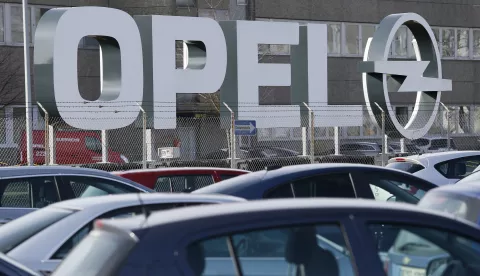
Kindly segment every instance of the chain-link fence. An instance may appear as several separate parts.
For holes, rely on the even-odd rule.
[[[48,164],[79,165],[94,167],[109,170],[141,168],[191,166],[230,167],[255,171],[262,169],[266,166],[302,164],[317,162],[341,162],[375,164],[380,165],[391,156],[451,150],[478,150],[480,146],[479,138],[480,130],[480,109],[475,106],[451,106],[440,110],[428,134],[422,138],[411,141],[388,137],[382,139],[383,129],[371,118],[365,106],[358,110],[363,112],[363,124],[358,125],[358,112],[345,113],[339,122],[351,121],[354,126],[332,127],[310,127],[318,124],[317,120],[324,121],[320,125],[335,125],[338,115],[331,117],[314,115],[322,112],[321,107],[312,107],[309,115],[299,117],[299,127],[282,127],[287,112],[278,112],[278,116],[265,117],[258,111],[251,115],[253,120],[268,120],[268,128],[258,128],[252,127],[250,136],[250,125],[242,126],[244,134],[247,126],[247,135],[238,135],[231,129],[236,121],[218,117],[187,117],[176,118],[176,129],[147,129],[144,120],[141,113],[129,127],[105,131],[95,131],[75,129],[67,125],[60,118],[49,118],[47,125],[42,116],[33,116],[33,162],[38,165]],[[15,116],[1,118],[0,130],[5,142],[0,148],[0,160],[3,165],[17,165],[26,164],[27,160],[25,121],[24,113],[18,112]],[[406,124],[413,111],[411,107],[396,107],[396,116],[400,123]]]

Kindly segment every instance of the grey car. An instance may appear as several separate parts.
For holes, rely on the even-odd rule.
[[[15,219],[30,212],[56,202],[70,199],[96,196],[112,194],[135,193],[149,193],[156,192],[148,188],[135,182],[112,174],[104,171],[82,168],[77,168],[65,166],[34,166],[30,167],[4,167],[0,168],[0,223]]]
[[[131,194],[104,196],[69,200],[50,205],[8,223],[0,227],[0,252],[22,263],[33,270],[45,273],[53,271],[69,252],[90,232],[96,219],[116,219],[123,217],[187,206],[245,201],[246,200],[232,196],[216,195],[166,194],[158,193],[152,194]]]
[[[452,215],[421,209],[414,205],[399,203],[381,203],[370,200],[326,199],[296,199],[263,200],[226,204],[219,208],[215,206],[201,206],[181,208],[154,214],[147,218],[140,216],[116,220],[100,220],[95,223],[95,228],[67,257],[52,275],[59,276],[124,276],[128,275],[211,276],[215,275],[234,276],[260,275],[265,276],[291,275],[366,276],[395,276],[385,270],[390,260],[384,257],[400,233],[407,232],[421,240],[429,242],[445,250],[447,258],[432,259],[423,274],[410,266],[407,258],[402,264],[403,275],[431,275],[438,270],[455,271],[455,274],[438,274],[461,276],[480,275],[480,256],[476,248],[480,243],[480,230],[473,224],[456,220]],[[378,231],[391,237],[389,244],[379,244]],[[406,249],[414,245],[406,244]]]

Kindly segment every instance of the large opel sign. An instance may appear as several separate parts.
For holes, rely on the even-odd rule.
[[[158,129],[171,129],[176,127],[176,93],[211,93],[220,90],[220,101],[228,103],[238,119],[255,119],[259,128],[272,127],[272,118],[276,118],[275,127],[294,127],[305,126],[307,120],[301,120],[308,112],[302,103],[307,103],[315,109],[315,127],[346,126],[361,126],[363,122],[362,106],[328,106],[327,49],[327,30],[325,24],[307,24],[303,26],[289,22],[217,21],[207,18],[151,15],[133,17],[120,10],[101,7],[54,8],[43,15],[36,27],[34,55],[36,100],[43,105],[51,117],[60,117],[68,124],[77,128],[95,130],[114,129],[128,126],[135,121],[140,111],[137,102],[152,119],[147,127]],[[364,76],[364,93],[367,104],[376,102],[388,111],[389,134],[410,138],[416,138],[430,127],[437,112],[441,90],[451,90],[451,81],[441,79],[441,66],[437,47],[431,30],[423,18],[415,14],[402,14],[388,16],[381,23],[372,40],[367,59],[359,66]],[[77,54],[79,41],[86,36],[95,36],[100,45],[101,94],[96,101],[85,100],[79,93],[77,71]],[[417,62],[403,61],[387,61],[389,45],[396,30],[403,24],[407,25],[412,31],[418,42],[422,60]],[[401,126],[391,110],[388,92],[418,91],[416,112],[406,127]],[[258,63],[258,44],[287,44],[291,46],[290,64]],[[291,105],[267,106],[258,104],[260,86],[291,86]],[[184,41],[184,68],[176,68],[175,41]],[[397,83],[396,88],[387,81],[387,75]],[[221,116],[230,117],[226,109],[222,109]],[[371,115],[376,118],[377,112],[372,106]]]

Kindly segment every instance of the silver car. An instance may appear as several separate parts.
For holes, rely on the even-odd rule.
[[[157,192],[150,194],[132,194],[105,196],[69,200],[50,205],[0,226],[0,251],[30,268],[41,273],[51,273],[74,247],[90,232],[96,219],[105,218],[115,218],[138,215],[144,213],[186,206],[244,201],[246,200],[235,197],[222,195],[163,194]]]

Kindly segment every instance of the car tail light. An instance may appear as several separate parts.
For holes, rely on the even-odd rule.
[[[406,159],[404,158],[395,158],[395,161],[400,162],[406,162]]]

